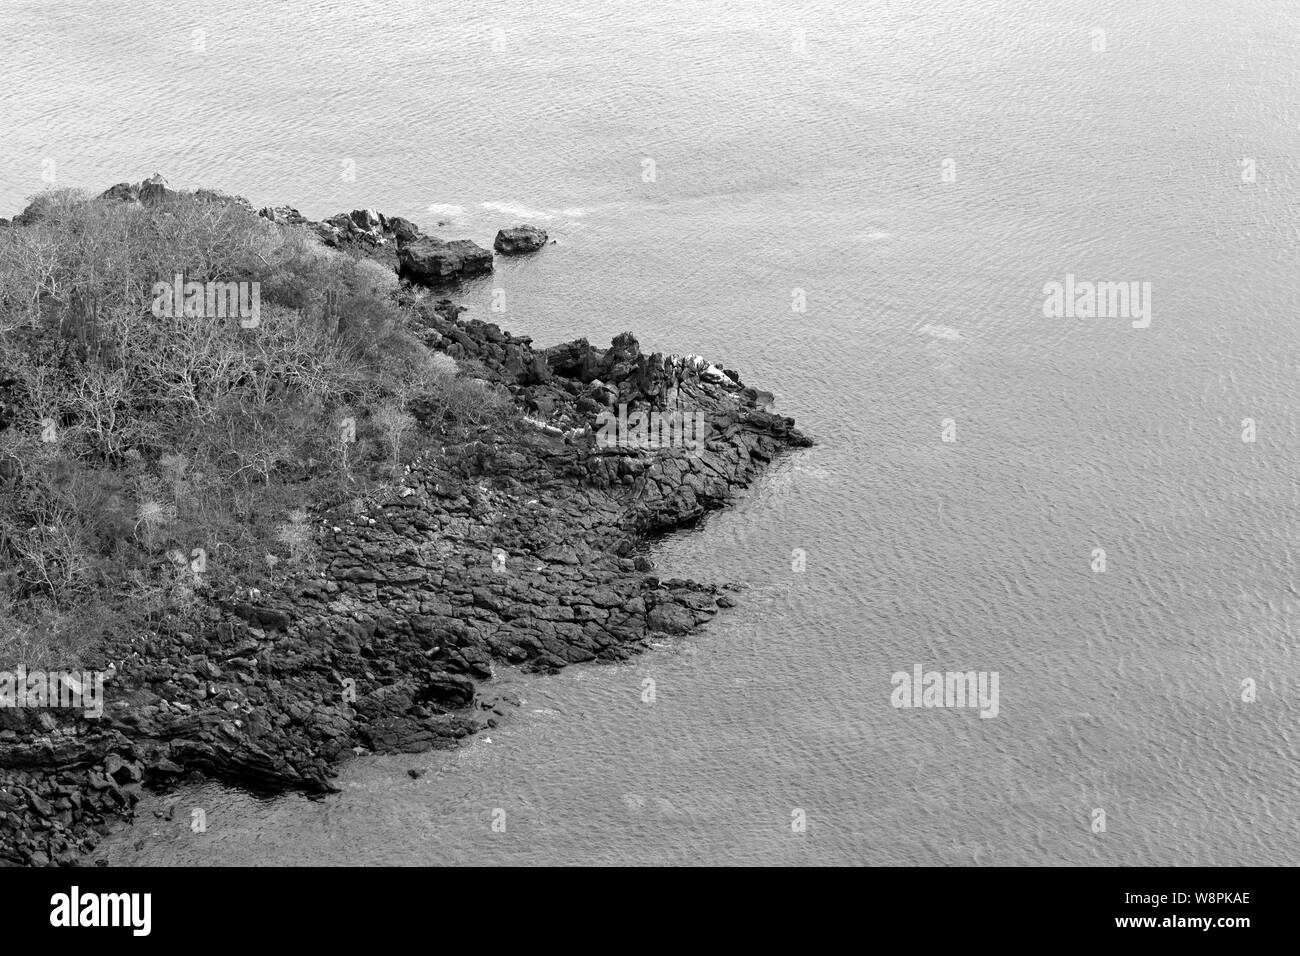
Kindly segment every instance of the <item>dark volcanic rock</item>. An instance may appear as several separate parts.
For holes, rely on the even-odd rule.
[[[0,864],[73,864],[86,856],[109,826],[130,817],[142,786],[163,786],[192,771],[258,789],[329,792],[334,766],[360,749],[410,753],[454,745],[500,716],[483,687],[498,661],[546,672],[577,662],[625,660],[657,636],[690,634],[732,601],[711,585],[659,577],[641,549],[645,537],[692,523],[746,486],[783,450],[810,444],[789,419],[770,412],[771,394],[742,385],[735,374],[695,357],[647,355],[629,332],[601,350],[583,339],[542,350],[493,324],[461,317],[454,302],[418,300],[410,306],[430,348],[475,364],[476,375],[511,395],[522,415],[449,442],[435,457],[411,460],[394,486],[359,503],[317,514],[317,568],[260,593],[238,592],[202,608],[195,621],[141,629],[147,639],[104,649],[114,666],[101,719],[0,710]],[[490,268],[491,254],[475,245],[422,238],[412,222],[363,210],[319,223],[300,223],[350,254],[395,263],[398,248],[436,280],[465,273],[466,260]],[[685,412],[703,417],[708,440],[690,448],[666,443],[601,443],[596,434],[622,404],[628,413]],[[409,407],[424,422],[442,415],[432,399],[416,399]],[[279,207],[261,215],[292,229],[296,211]]]
[[[18,227],[33,225],[40,221],[44,217],[46,203],[39,197],[26,206],[23,211],[12,219],[11,226]]]
[[[106,200],[133,202],[138,201],[140,197],[140,187],[130,183],[124,182],[115,185],[106,190],[99,198]]]
[[[389,217],[386,223],[400,245],[412,242],[419,238],[421,234],[419,228],[412,222],[402,217]]]
[[[309,222],[297,209],[287,206],[264,206],[258,213],[261,217],[277,223],[291,225],[301,225]]]
[[[223,204],[233,204],[241,206],[251,212],[253,208],[250,202],[243,197],[232,195],[216,190],[201,188],[194,191],[191,195],[200,202]]]
[[[160,174],[156,173],[151,177],[145,180],[139,185],[139,200],[143,203],[158,203],[177,196],[177,192],[167,187],[165,180]]]
[[[98,198],[104,201],[137,202],[153,203],[175,198],[183,194],[169,188],[161,174],[156,174],[138,184],[123,182],[108,188]],[[214,190],[200,188],[189,194],[196,200],[207,203],[237,204],[251,210],[251,205],[244,197],[234,196]]]
[[[398,253],[399,275],[417,284],[434,285],[459,276],[480,274],[491,271],[493,264],[492,254],[469,240],[458,240],[447,242],[431,237],[422,237],[412,242],[403,244]]]
[[[517,255],[533,252],[545,245],[549,238],[545,231],[539,228],[527,225],[521,225],[516,227],[499,230],[494,242],[494,250],[503,255]]]
[[[352,210],[349,217],[357,229],[366,232],[377,233],[382,231],[382,217],[374,209],[366,209]]]

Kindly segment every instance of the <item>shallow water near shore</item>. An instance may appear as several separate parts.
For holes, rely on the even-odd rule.
[[[552,677],[501,671],[498,685],[526,702],[458,752],[354,759],[342,768],[339,796],[262,798],[213,785],[145,799],[136,825],[106,839],[98,855],[115,864],[831,863],[836,864],[1294,864],[1300,861],[1300,699],[1296,663],[1300,336],[1297,6],[1257,0],[1217,4],[1097,0],[845,4],[564,2],[525,10],[504,3],[238,2],[216,22],[197,3],[107,2],[3,5],[9,50],[1,66],[0,215],[19,212],[53,159],[58,183],[96,189],[161,170],[177,186],[211,186],[319,216],[366,205],[487,246],[497,228],[530,220],[557,242],[465,289],[469,313],[548,343],[634,331],[647,350],[706,355],[768,390],[820,444],[784,458],[732,508],[654,546],[661,573],[746,585],[708,629],[618,666],[579,666]],[[1152,282],[1152,322],[1044,318],[1042,286],[1069,273],[1086,280]],[[925,669],[1000,672],[1000,713],[890,707],[891,674]],[[205,810],[207,833],[190,832],[191,809]],[[1106,573],[1092,572],[1093,548],[1106,549]],[[1241,441],[1244,418],[1257,422],[1257,442]],[[1256,681],[1258,700],[1242,702],[1242,680]]]

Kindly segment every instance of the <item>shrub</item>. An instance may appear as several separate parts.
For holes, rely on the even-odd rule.
[[[0,659],[39,659],[131,633],[125,620],[187,614],[206,593],[262,582],[278,565],[287,572],[311,567],[315,543],[305,501],[328,507],[365,495],[377,453],[395,468],[417,424],[406,408],[421,394],[443,403],[437,424],[477,420],[500,399],[456,378],[455,362],[426,350],[408,326],[395,273],[326,249],[306,230],[266,223],[241,204],[182,196],[156,206],[103,202],[64,190],[37,196],[17,227],[0,232]],[[234,318],[156,314],[155,284],[169,284],[179,272],[185,281],[257,282],[261,303],[257,328],[246,328]],[[355,418],[355,441],[341,442],[339,420]]]
[[[428,305],[382,266],[326,249],[307,230],[269,223],[238,202],[183,195],[156,205],[96,201],[63,189],[36,197],[17,227],[0,230],[0,657],[40,657],[132,633],[132,620],[190,613],[205,594],[264,582],[270,573],[310,569],[315,553],[311,519],[301,501],[327,508],[361,496],[409,451],[421,424],[435,429],[469,430],[503,420],[512,408],[508,394],[421,344],[402,305]],[[258,282],[260,308],[255,328],[232,317],[197,316],[159,310],[158,284],[171,284],[178,273],[185,282]],[[340,422],[354,419],[353,441],[342,441]]]

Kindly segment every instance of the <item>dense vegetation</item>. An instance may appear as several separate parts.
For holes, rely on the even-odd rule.
[[[130,638],[145,622],[181,618],[210,594],[257,586],[312,569],[315,509],[359,500],[393,477],[403,460],[450,432],[470,430],[506,413],[508,399],[424,344],[419,315],[430,304],[376,263],[328,250],[307,230],[261,220],[246,204],[211,194],[182,194],[152,205],[91,199],[61,190],[38,197],[15,227],[0,228],[0,666],[74,667],[82,653]],[[255,283],[261,307],[255,324],[231,315],[160,314],[155,286],[179,274],[188,282]]]

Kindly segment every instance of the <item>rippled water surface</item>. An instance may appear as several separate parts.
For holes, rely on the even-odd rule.
[[[633,329],[649,349],[706,354],[772,390],[820,444],[785,459],[733,509],[658,547],[662,570],[748,587],[701,635],[672,641],[627,665],[576,667],[554,678],[502,673],[499,683],[526,701],[496,729],[457,752],[356,760],[344,768],[338,797],[261,799],[210,785],[145,802],[139,824],[104,843],[112,863],[645,863],[1084,864],[1300,862],[1296,616],[1297,452],[1300,6],[1268,0],[1029,0],[849,2],[286,2],[79,2],[0,2],[7,52],[0,64],[0,214],[12,215],[48,180],[96,189],[161,170],[177,186],[214,186],[319,216],[365,204],[486,245],[500,226],[533,221],[558,241],[466,291],[472,312],[548,343]],[[999,671],[1000,715],[890,707],[890,675],[919,663],[930,669]],[[1152,322],[1043,318],[1043,284],[1069,273],[1081,279],[1152,282]],[[189,832],[191,807],[207,810],[207,833]],[[491,315],[492,288],[505,289],[506,315]],[[1258,701],[1241,702],[1244,678],[1258,683]],[[1241,441],[1244,418],[1257,422],[1258,441]],[[1099,546],[1108,570],[1089,569]]]

